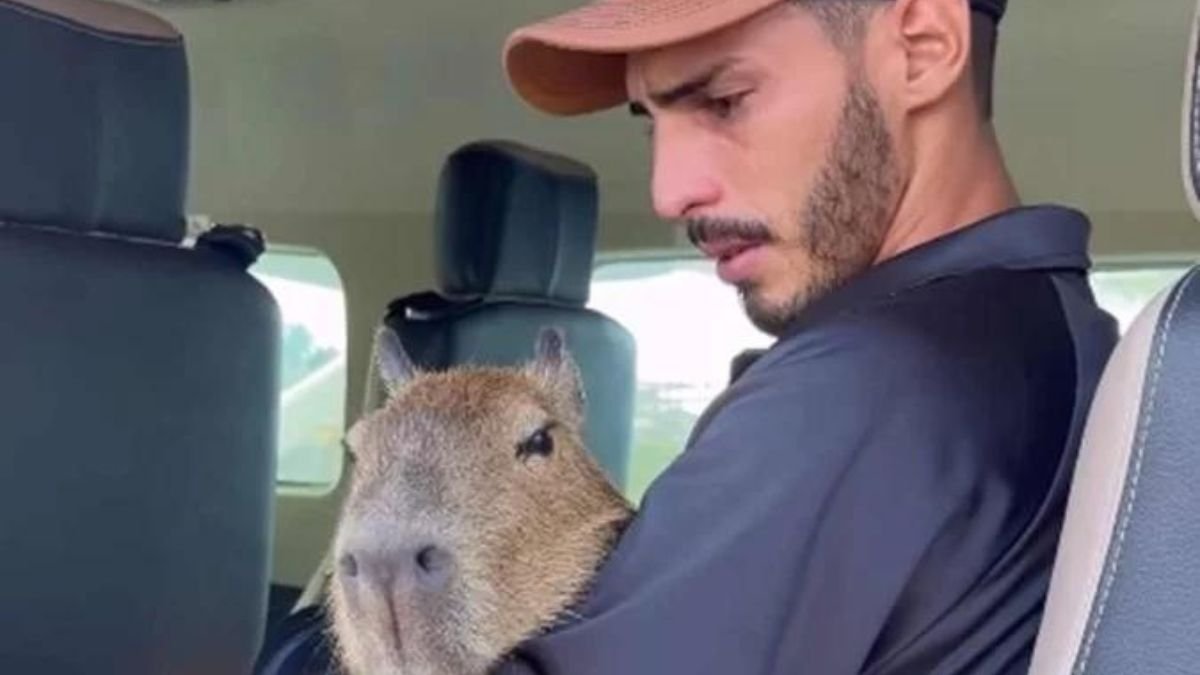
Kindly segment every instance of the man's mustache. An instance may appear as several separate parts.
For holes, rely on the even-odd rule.
[[[732,239],[757,244],[768,243],[774,240],[774,236],[766,224],[760,221],[733,219],[711,218],[689,219],[686,224],[686,230],[689,241],[695,246],[711,241],[728,240]]]

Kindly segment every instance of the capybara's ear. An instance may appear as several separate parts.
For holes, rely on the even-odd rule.
[[[375,337],[374,356],[380,376],[390,396],[394,394],[417,375],[418,371],[405,351],[398,335],[389,327],[383,326],[378,329]]]
[[[565,345],[566,339],[563,330],[556,326],[545,326],[540,329],[535,346],[535,352],[538,362],[555,367],[565,358],[569,358]]]
[[[559,395],[567,398],[575,413],[582,415],[585,399],[585,395],[579,370],[566,345],[565,331],[556,326],[546,326],[539,331],[535,347],[536,359],[533,366],[534,371],[546,380]]]

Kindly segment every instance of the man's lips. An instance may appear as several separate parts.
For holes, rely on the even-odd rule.
[[[717,262],[717,276],[726,283],[733,284],[742,283],[754,277],[756,268],[762,258],[757,254],[767,242],[762,240],[726,238],[700,242],[696,244],[705,256]]]
[[[727,261],[748,250],[764,244],[760,241],[731,238],[700,242],[696,245],[705,256],[719,262]]]

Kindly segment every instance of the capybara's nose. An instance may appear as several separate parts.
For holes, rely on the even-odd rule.
[[[348,580],[354,580],[374,586],[389,588],[394,592],[404,592],[410,589],[420,592],[436,592],[445,588],[452,577],[455,565],[453,556],[446,548],[433,544],[426,544],[418,546],[363,548],[343,552],[338,562],[338,573]]]
[[[428,545],[419,548],[414,555],[415,574],[420,585],[428,590],[439,590],[447,585],[452,574],[454,566],[454,560],[451,554],[444,548],[434,545]]]

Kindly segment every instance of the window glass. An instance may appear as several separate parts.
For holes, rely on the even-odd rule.
[[[1161,291],[1177,281],[1189,268],[1183,265],[1158,264],[1138,266],[1102,267],[1093,271],[1091,275],[1092,286],[1098,303],[1113,315],[1119,322],[1122,332],[1126,330],[1138,313]]]
[[[346,381],[346,307],[340,279],[330,260],[318,252],[305,250],[270,250],[262,256],[250,271],[271,291],[279,306],[282,320],[280,427],[277,464],[277,483],[307,487],[328,487],[337,481],[341,469]]]
[[[632,499],[639,499],[648,483],[680,452],[697,417],[728,382],[731,359],[745,349],[768,346],[772,339],[755,329],[744,316],[736,295],[716,278],[711,262],[699,259],[659,259],[615,262],[599,266],[594,275],[590,306],[623,324],[635,337],[638,352],[634,431],[634,441],[625,488]]]

